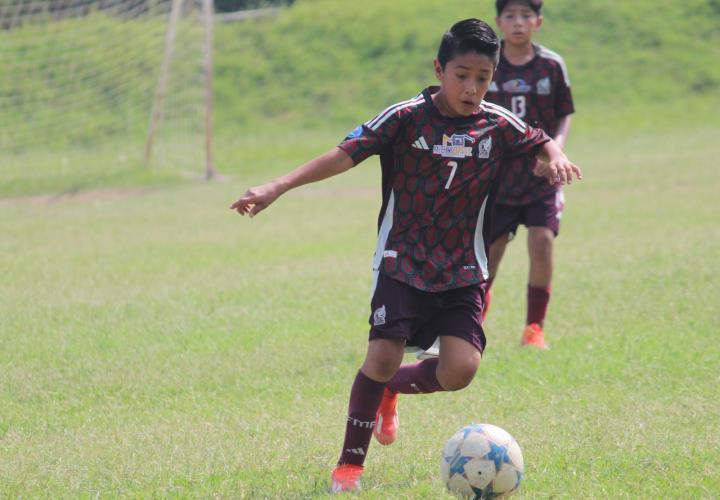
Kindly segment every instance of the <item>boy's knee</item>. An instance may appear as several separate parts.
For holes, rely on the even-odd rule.
[[[552,246],[554,242],[555,236],[551,230],[547,228],[541,228],[531,228],[528,235],[529,240],[531,245],[541,247]]]
[[[361,370],[365,375],[377,381],[385,382],[391,379],[401,364],[404,352],[404,342],[391,340],[379,339],[370,342],[367,354]]]
[[[362,371],[371,378],[377,381],[386,382],[391,380],[400,365],[393,362],[376,362],[374,363],[367,363],[363,366]]]
[[[478,363],[468,362],[454,367],[439,381],[443,388],[448,391],[455,391],[463,389],[472,383],[478,367]]]
[[[548,259],[552,254],[554,242],[554,234],[549,230],[546,231],[534,231],[529,238],[529,245],[528,245],[531,256],[540,259]]]

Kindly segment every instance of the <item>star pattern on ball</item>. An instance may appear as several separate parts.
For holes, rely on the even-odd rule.
[[[450,464],[450,475],[457,474],[464,475],[464,468],[466,464],[470,461],[472,457],[466,456],[461,456],[458,452],[453,458]]]
[[[489,440],[490,450],[487,455],[487,459],[494,461],[496,470],[499,471],[503,463],[511,464],[506,445],[499,445]]]

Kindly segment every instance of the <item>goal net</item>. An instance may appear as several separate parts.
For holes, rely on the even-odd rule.
[[[200,176],[205,168],[205,129],[203,59],[204,33],[202,3],[198,0],[0,0],[0,160],[0,175],[32,176],[32,169],[58,176],[85,168],[88,162],[98,162],[93,171],[122,177],[124,171],[149,167]]]

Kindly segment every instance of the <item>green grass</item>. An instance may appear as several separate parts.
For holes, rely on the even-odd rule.
[[[145,185],[202,176],[204,168],[201,106],[200,37],[197,24],[188,17],[179,36],[178,58],[172,68],[166,108],[169,115],[161,127],[157,145],[166,152],[154,156],[153,170],[149,172],[141,165],[164,28],[155,20],[126,21],[98,14],[43,27],[30,25],[0,32],[0,63],[15,69],[0,79],[0,96],[6,96],[0,120],[0,197],[112,186]],[[434,81],[431,63],[442,32],[458,19],[476,15],[493,22],[493,1],[427,0],[340,2],[333,0],[299,0],[274,18],[216,25],[214,70],[216,166],[226,175],[248,175],[257,171],[279,171],[307,156],[301,153],[331,144],[388,105],[411,96]],[[556,0],[547,3],[544,26],[535,39],[562,54],[569,67],[577,111],[572,135],[603,134],[693,128],[696,123],[718,124],[716,110],[720,102],[720,32],[717,28],[720,12],[717,0],[638,0],[622,3],[612,0]],[[257,163],[281,150],[284,157],[271,165]],[[99,70],[103,74],[88,81],[75,77]],[[121,40],[133,39],[133,46],[123,51]],[[61,61],[72,60],[72,71]],[[292,158],[283,152],[299,150]]]
[[[335,126],[348,128],[394,102],[415,95],[419,89],[434,82],[432,65],[442,33],[455,22],[466,17],[480,17],[494,25],[495,10],[492,0],[438,2],[434,0],[339,2],[332,0],[298,1],[276,19],[219,26],[216,33],[216,95],[224,104],[216,117],[219,129],[267,129]],[[640,124],[644,119],[642,111],[650,103],[670,104],[691,97],[716,101],[720,82],[720,53],[719,8],[716,0],[638,0],[622,3],[612,0],[553,0],[545,8],[545,23],[535,39],[561,54],[568,64],[580,120],[588,120],[598,110],[603,115],[602,129],[622,122],[607,110],[622,111],[632,108],[621,121],[638,114]]]
[[[218,26],[216,60],[217,160],[224,182],[202,183],[201,153],[177,138],[152,170],[141,169],[141,151],[109,137],[102,144],[1,152],[0,197],[48,194],[0,201],[0,498],[153,497],[304,498],[326,496],[329,471],[340,450],[349,387],[365,353],[370,268],[379,198],[379,170],[372,161],[338,178],[293,192],[252,222],[231,213],[226,207],[249,186],[263,181],[335,145],[346,132],[387,105],[431,83],[430,62],[440,33],[461,16],[493,17],[489,2],[342,2],[300,0],[276,19]],[[527,267],[522,231],[503,262],[488,323],[489,348],[473,385],[457,393],[402,398],[402,437],[390,448],[372,445],[362,498],[443,498],[437,465],[442,444],[458,428],[472,421],[492,422],[512,432],[523,447],[527,475],[518,498],[717,498],[720,494],[720,435],[717,318],[720,233],[717,222],[718,64],[718,3],[714,0],[615,2],[549,1],[540,41],[563,54],[570,67],[578,109],[568,149],[585,171],[585,181],[568,188],[547,330],[553,350],[543,353],[518,349]]]
[[[369,268],[379,196],[379,167],[370,162],[338,178],[293,192],[251,222],[232,213],[226,208],[248,185],[267,179],[269,173],[258,166],[247,175],[224,183],[187,182],[135,191],[105,191],[54,200],[37,198],[0,204],[0,344],[0,497],[156,497],[305,498],[326,496],[329,470],[339,454],[349,387],[364,354],[367,331]],[[572,144],[573,155],[585,169],[586,180],[567,189],[568,206],[557,251],[557,270],[547,330],[553,350],[541,353],[516,347],[523,321],[526,259],[522,238],[510,246],[501,270],[488,323],[489,347],[474,383],[462,392],[402,398],[402,437],[390,448],[371,446],[363,498],[442,498],[437,464],[443,442],[459,427],[473,421],[492,422],[512,432],[523,447],[527,475],[518,498],[715,498],[720,491],[720,440],[717,316],[720,231],[715,221],[718,186],[713,141],[720,129],[710,126],[686,131],[639,133],[629,137],[577,135]],[[280,163],[293,160],[292,147],[280,154]]]

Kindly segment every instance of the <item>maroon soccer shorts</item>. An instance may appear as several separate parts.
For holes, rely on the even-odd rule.
[[[509,240],[513,239],[520,224],[530,227],[534,226],[545,227],[551,230],[556,237],[559,233],[560,221],[564,207],[564,197],[561,189],[555,193],[526,205],[508,205],[496,203],[493,209],[491,224],[491,243],[504,235],[509,235]]]
[[[484,305],[484,287],[480,285],[464,287],[440,292],[425,292],[388,277],[380,273],[371,301],[370,329],[369,340],[381,338],[388,339],[404,339],[407,346],[416,346],[427,350],[439,335],[458,337],[468,341],[482,353],[486,344],[486,340],[482,326],[482,313]]]

